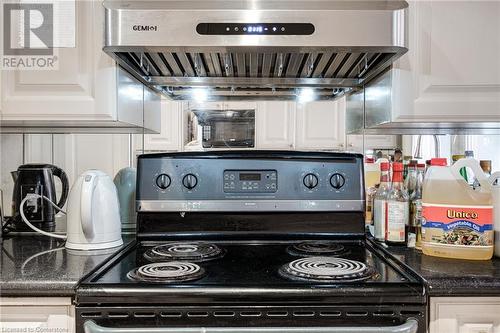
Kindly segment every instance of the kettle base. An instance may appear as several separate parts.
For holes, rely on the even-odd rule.
[[[65,246],[67,249],[78,250],[96,250],[107,249],[117,247],[123,245],[123,241],[120,237],[119,239],[112,241],[108,242],[96,243],[78,243],[66,242]]]

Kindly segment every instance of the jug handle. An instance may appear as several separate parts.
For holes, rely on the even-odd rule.
[[[499,179],[498,186],[500,186],[500,171],[496,171],[498,172],[495,172],[490,176],[488,180],[491,185],[495,185],[494,184],[497,179]]]
[[[479,165],[478,161],[468,158],[462,158],[455,162],[451,167],[451,171],[455,178],[463,180],[465,183],[465,179],[460,174],[459,170],[465,167],[469,167],[473,171],[475,176],[479,182],[481,186],[481,190],[485,190],[490,191],[491,189],[491,185],[488,179]]]
[[[67,199],[68,194],[69,190],[69,181],[67,176],[65,172],[60,168],[56,166],[52,166],[52,172],[54,176],[58,177],[61,181],[62,187],[62,191],[61,196],[57,204],[58,207],[61,208],[63,207]]]
[[[92,220],[92,208],[93,196],[97,181],[97,176],[93,174],[85,174],[83,180],[82,184],[81,201],[81,210],[80,215],[81,219],[82,229],[87,239],[88,238],[93,238],[94,234],[94,230]],[[91,177],[90,179],[87,177]]]

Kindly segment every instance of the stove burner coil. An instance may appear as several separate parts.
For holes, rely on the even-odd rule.
[[[294,280],[321,282],[353,282],[367,280],[373,276],[373,270],[368,267],[362,262],[347,259],[331,257],[306,257],[291,262],[282,266],[279,271],[282,276]]]
[[[164,262],[147,264],[133,270],[128,273],[128,278],[132,280],[139,281],[163,283],[183,282],[197,280],[205,275],[205,270],[195,263],[170,261],[172,262]]]
[[[347,254],[348,252],[343,245],[335,242],[329,241],[307,241],[290,246],[287,250],[289,254],[297,256],[338,256]]]
[[[171,260],[180,261],[198,262],[211,260],[219,258],[224,255],[224,251],[216,245],[214,244],[199,242],[172,242],[153,247],[144,254],[145,258],[151,261],[167,261]]]

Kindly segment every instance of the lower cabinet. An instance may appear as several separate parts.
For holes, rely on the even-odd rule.
[[[0,332],[58,332],[73,333],[76,331],[75,326],[75,309],[71,302],[71,298],[61,297],[31,297],[27,298],[8,297],[4,298],[0,298]]]
[[[500,333],[500,297],[436,297],[430,299],[430,328],[429,333]]]

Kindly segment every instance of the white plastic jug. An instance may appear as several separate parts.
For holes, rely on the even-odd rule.
[[[490,176],[489,181],[492,186],[493,213],[493,217],[495,242],[495,256],[500,257],[500,172],[495,172]],[[498,184],[494,185],[496,180]]]
[[[442,166],[431,166],[426,173],[423,189],[423,197],[422,248],[424,254],[449,258],[479,260],[487,260],[491,258],[494,250],[493,238],[493,209],[490,182],[481,169],[477,160],[470,159],[461,159],[450,167]],[[460,169],[464,167],[472,169],[481,186],[479,189],[473,190],[460,174]]]

